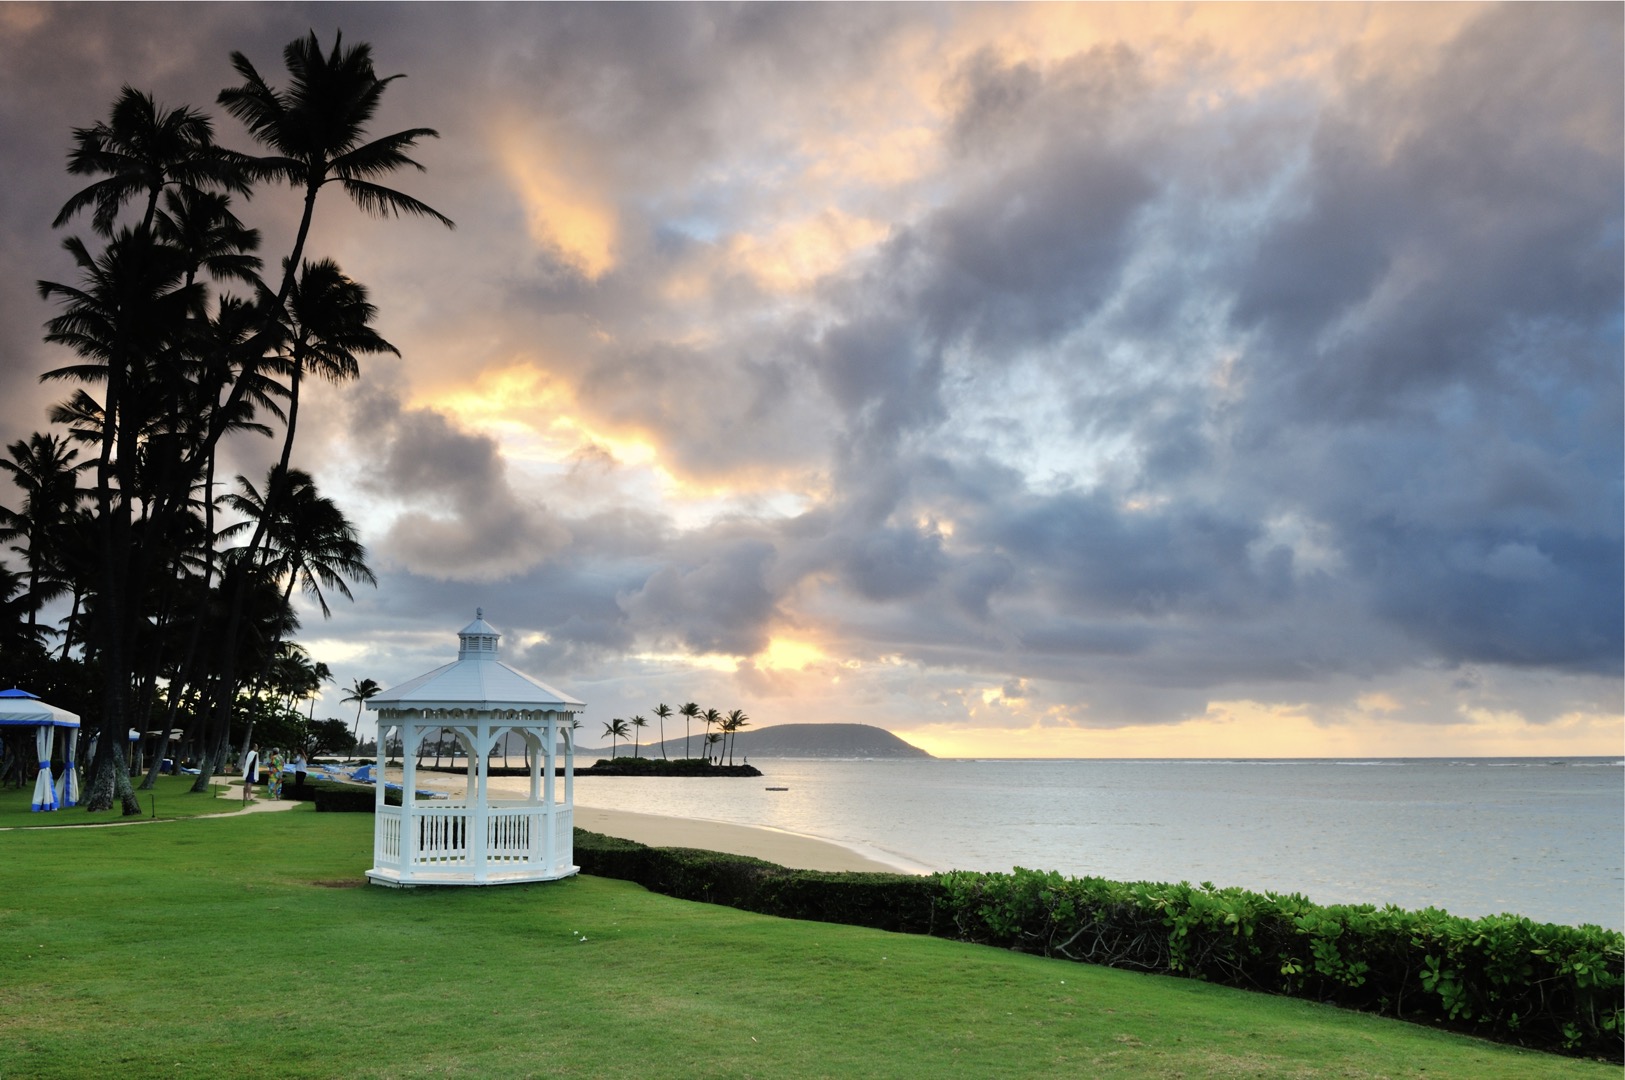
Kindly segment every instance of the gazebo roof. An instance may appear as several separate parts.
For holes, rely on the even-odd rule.
[[[371,710],[457,709],[487,711],[511,709],[580,712],[585,704],[509,667],[496,657],[500,633],[483,619],[483,611],[477,610],[476,619],[460,631],[458,659],[383,692],[366,703]]]
[[[76,728],[80,727],[80,719],[77,715],[47,703],[27,691],[16,688],[0,691],[0,725],[25,726],[50,726]]]

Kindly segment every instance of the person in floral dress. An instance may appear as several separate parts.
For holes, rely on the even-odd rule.
[[[269,763],[269,770],[267,778],[267,789],[269,798],[273,800],[280,799],[282,795],[284,759],[281,749],[273,748]]]

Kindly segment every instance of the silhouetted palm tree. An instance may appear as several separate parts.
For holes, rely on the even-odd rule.
[[[708,747],[712,744],[711,733],[711,728],[721,720],[721,714],[716,708],[707,708],[701,716],[705,723],[705,740]]]
[[[244,83],[221,91],[216,100],[247,127],[252,137],[275,154],[252,161],[255,176],[283,181],[304,192],[304,207],[276,300],[279,308],[288,296],[306,244],[317,196],[323,186],[337,181],[362,211],[379,216],[425,216],[454,228],[453,221],[419,201],[374,181],[403,167],[423,168],[406,154],[422,139],[439,137],[432,128],[412,128],[367,142],[367,129],[390,82],[403,76],[376,77],[368,43],[345,48],[338,33],[330,54],[324,55],[314,31],[307,36],[289,43],[282,52],[289,80],[286,90],[273,89],[242,52],[232,52],[232,63]]]
[[[354,680],[350,689],[345,696],[340,699],[344,703],[355,702],[357,706],[356,716],[352,730],[352,744],[356,743],[358,736],[359,719],[364,703],[382,692],[383,688],[371,678]]]
[[[299,470],[290,471],[286,481],[287,496],[280,512],[273,514],[265,528],[270,569],[275,578],[287,577],[283,597],[289,599],[296,584],[307,594],[315,598],[324,617],[332,616],[321,587],[325,585],[354,600],[345,579],[376,585],[376,579],[366,562],[366,550],[358,540],[353,526],[333,501],[318,494],[311,476]],[[227,504],[251,520],[265,520],[265,502],[250,482],[241,476],[237,478],[243,492],[226,496]],[[246,521],[221,532],[226,537],[245,526]],[[267,487],[274,483],[278,468],[274,466]]]
[[[659,726],[661,750],[663,759],[668,759],[666,748],[666,742],[664,738],[664,720],[672,714],[672,710],[665,703],[660,703],[653,710],[660,722]]]
[[[733,748],[739,729],[748,726],[750,722],[748,716],[738,709],[734,709],[729,712],[723,722],[723,731],[732,737],[728,744],[728,765],[733,765]]]
[[[693,702],[687,702],[677,710],[685,718],[685,735],[684,758],[689,759],[689,738],[690,722],[699,716],[700,711],[698,705]]]
[[[23,556],[28,569],[28,595],[32,601],[28,617],[29,628],[35,627],[39,606],[69,590],[69,583],[59,549],[65,531],[88,492],[78,488],[77,475],[93,462],[74,463],[79,453],[55,436],[36,432],[26,441],[19,440],[6,447],[8,458],[0,458],[0,469],[5,471],[24,496],[19,510],[0,507],[0,539],[23,539],[27,546],[11,548]]]
[[[337,383],[355,378],[360,374],[357,354],[400,353],[394,346],[379,335],[370,325],[377,313],[364,286],[346,277],[332,259],[305,264],[301,277],[288,297],[286,330],[288,341],[283,362],[289,378],[285,430],[280,466],[287,471],[296,434],[302,377],[306,370]]]
[[[171,187],[194,188],[222,187],[247,194],[246,179],[237,167],[242,157],[215,145],[210,117],[186,106],[168,111],[158,106],[152,97],[125,85],[112,108],[109,120],[74,130],[74,148],[70,151],[68,171],[76,175],[101,175],[105,177],[70,197],[51,225],[60,228],[84,208],[94,205],[93,228],[102,235],[111,235],[119,210],[133,198],[146,197],[140,228],[151,228],[161,191]]]
[[[639,751],[641,731],[647,726],[648,721],[640,715],[634,715],[629,721],[633,728],[634,746],[634,758],[640,757]]]
[[[618,738],[627,736],[628,732],[627,722],[620,718],[615,718],[604,724],[605,733],[612,736],[612,745],[611,760],[616,756],[615,751]]]

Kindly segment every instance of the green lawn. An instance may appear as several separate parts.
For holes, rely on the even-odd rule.
[[[0,831],[0,1079],[103,1075],[277,1077],[377,1076],[894,1077],[1618,1077],[1616,1067],[1541,1055],[1292,1000],[1062,962],[936,939],[765,917],[653,895],[630,883],[585,877],[545,885],[401,891],[358,886],[370,862],[371,816],[293,811],[180,821],[126,828]]]
[[[229,813],[241,808],[241,788],[230,789],[239,797],[235,801],[219,799],[217,793],[226,791],[229,777],[214,777],[210,792],[194,794],[189,790],[196,778],[185,774],[178,776],[160,775],[152,791],[139,791],[142,776],[132,778],[144,817],[155,816],[160,819],[185,818],[206,814]],[[92,813],[79,806],[51,812],[35,812],[30,809],[33,788],[30,784],[24,788],[6,788],[0,791],[0,828],[34,828],[113,823],[127,820],[117,806],[110,810]]]

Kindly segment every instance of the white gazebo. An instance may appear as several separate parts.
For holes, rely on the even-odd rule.
[[[502,884],[552,880],[574,875],[580,867],[573,865],[573,714],[584,710],[584,704],[501,663],[496,650],[500,636],[478,610],[475,621],[459,632],[459,659],[384,692],[366,704],[378,716],[377,792],[374,865],[366,874],[372,882],[389,886]],[[468,760],[466,792],[447,801],[417,794],[415,753],[428,732],[440,728],[456,738]],[[487,785],[490,751],[510,732],[519,735],[527,746],[528,798],[492,799]],[[401,807],[387,805],[385,795],[386,750],[392,734],[399,737],[403,766]],[[563,785],[555,781],[561,763]]]
[[[35,812],[47,812],[73,807],[79,800],[79,788],[74,759],[74,742],[80,723],[79,716],[47,703],[27,691],[15,688],[0,691],[0,726],[36,727],[36,750],[40,764],[30,808]],[[62,777],[53,784],[51,778],[51,761],[56,728],[67,729],[64,739],[65,770]]]

